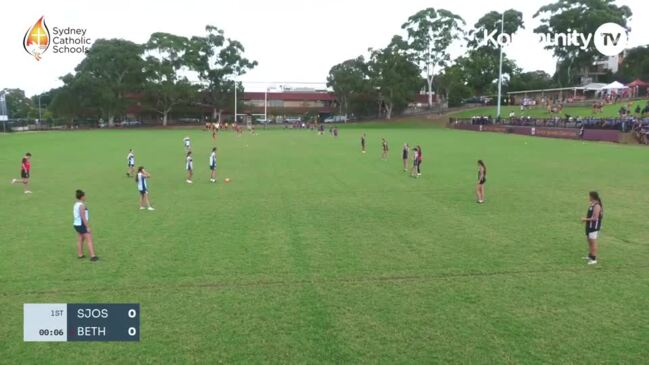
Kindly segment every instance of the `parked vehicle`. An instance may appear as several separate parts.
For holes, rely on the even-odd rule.
[[[324,123],[345,123],[348,121],[348,117],[345,115],[336,115],[326,118],[324,121]]]
[[[302,118],[300,117],[286,117],[288,118],[284,119],[284,123],[298,123],[302,122]]]
[[[130,121],[126,120],[124,122],[123,120],[120,124],[121,127],[127,127],[138,126],[142,125],[142,122],[140,121],[134,120]]]

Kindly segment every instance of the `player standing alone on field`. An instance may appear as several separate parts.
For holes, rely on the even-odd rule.
[[[585,231],[589,247],[589,255],[584,259],[587,259],[589,265],[597,264],[597,241],[603,218],[603,208],[601,199],[597,191],[591,191],[589,194],[589,202],[590,204],[587,212],[587,216],[581,219],[585,224]]]
[[[210,181],[213,183],[217,182],[216,181],[216,153],[217,149],[215,146],[212,150],[209,161],[209,165],[211,172]]]
[[[479,159],[477,162],[479,170],[478,171],[478,182],[476,188],[477,199],[477,203],[481,204],[484,203],[484,184],[486,183],[487,169],[483,161]]]
[[[186,153],[187,151],[191,151],[191,140],[188,136],[183,139],[185,149]]]
[[[140,210],[148,209],[150,211],[156,210],[151,206],[149,199],[148,182],[146,181],[150,178],[150,174],[145,170],[143,166],[139,166],[135,180],[137,184],[138,190],[140,194]]]
[[[132,149],[129,149],[129,154],[128,152],[127,158],[128,170],[126,174],[128,178],[129,177],[133,176],[135,172],[135,167],[134,169],[135,163],[135,157],[134,153]]]
[[[366,135],[364,132],[361,137],[361,145],[362,153],[366,153]]]
[[[387,140],[384,138],[382,138],[382,152],[381,159],[383,160],[387,160],[389,149]]]
[[[189,151],[188,153],[187,151],[186,164],[186,169],[188,173],[188,174],[186,182],[190,184],[192,183],[193,169],[193,160],[191,151]]]
[[[21,163],[20,181],[21,181],[24,187],[24,194],[30,194],[32,193],[29,189],[30,174],[31,168],[31,153],[27,152],[23,157]],[[16,179],[12,179],[11,184],[15,184],[15,183],[20,180]]]
[[[77,250],[79,259],[85,258],[83,251],[83,243],[85,239],[91,257],[90,261],[96,261],[100,258],[96,256],[94,248],[92,235],[89,224],[88,210],[86,206],[86,198],[85,193],[81,190],[76,190],[76,201],[73,207],[73,226],[78,235]]]
[[[409,147],[407,143],[404,143],[403,149],[402,151],[402,155],[404,171],[407,172],[408,168],[409,151]]]

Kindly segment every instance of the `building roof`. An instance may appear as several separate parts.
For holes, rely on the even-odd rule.
[[[297,101],[335,101],[336,99],[335,94],[331,92],[268,92],[268,100]],[[265,92],[244,92],[243,99],[246,100],[265,100]]]

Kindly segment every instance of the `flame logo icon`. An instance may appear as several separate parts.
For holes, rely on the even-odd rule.
[[[27,30],[23,40],[23,46],[26,52],[33,56],[36,60],[40,60],[43,53],[49,48],[50,42],[50,33],[43,16],[36,22],[36,23]]]

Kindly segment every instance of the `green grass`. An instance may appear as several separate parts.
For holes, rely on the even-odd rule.
[[[621,106],[627,107],[627,102],[622,102],[615,104],[605,105],[601,113],[593,114],[591,107],[575,106],[566,105],[561,113],[548,113],[545,107],[540,105],[534,108],[522,111],[520,110],[520,106],[503,106],[501,109],[501,115],[507,117],[513,111],[517,117],[527,116],[535,118],[549,118],[557,116],[563,117],[567,114],[575,117],[579,116],[583,118],[591,117],[604,118],[614,118],[619,117],[619,111]],[[452,118],[470,118],[474,116],[490,116],[494,117],[498,114],[496,106],[486,106],[468,109],[448,114]],[[646,105],[647,101],[643,100],[632,101],[632,113],[638,105],[642,108]]]
[[[226,133],[219,136],[220,183],[209,185],[207,164],[211,140],[206,132],[181,130],[58,132],[0,135],[0,197],[0,363],[15,364],[327,363],[588,364],[604,363],[643,364],[649,355],[649,257],[646,216],[649,150],[643,147],[456,131],[438,128],[387,127],[383,124],[374,128],[342,127],[340,139],[299,130],[260,131],[257,136]],[[141,303],[141,339],[140,343],[24,343],[22,339],[22,303]],[[593,188],[601,193],[606,211],[598,267],[588,267],[582,260],[587,248],[580,219],[587,209],[587,192]],[[76,188],[85,189],[100,262],[77,261],[71,211]],[[134,180],[124,177],[127,148],[134,147],[138,162],[151,171],[150,190],[155,212],[139,211]],[[422,144],[425,159],[421,179],[408,178],[400,169],[400,144]],[[33,195],[24,195],[21,188],[6,183],[17,174],[19,158],[26,151],[33,153]],[[476,206],[473,195],[477,158],[484,159],[489,169],[486,205]],[[182,138],[187,134],[193,138],[197,176],[193,185],[184,183]],[[379,159],[380,137],[390,140],[392,151],[388,162]],[[364,131],[368,134],[369,154],[359,154],[359,136]]]

